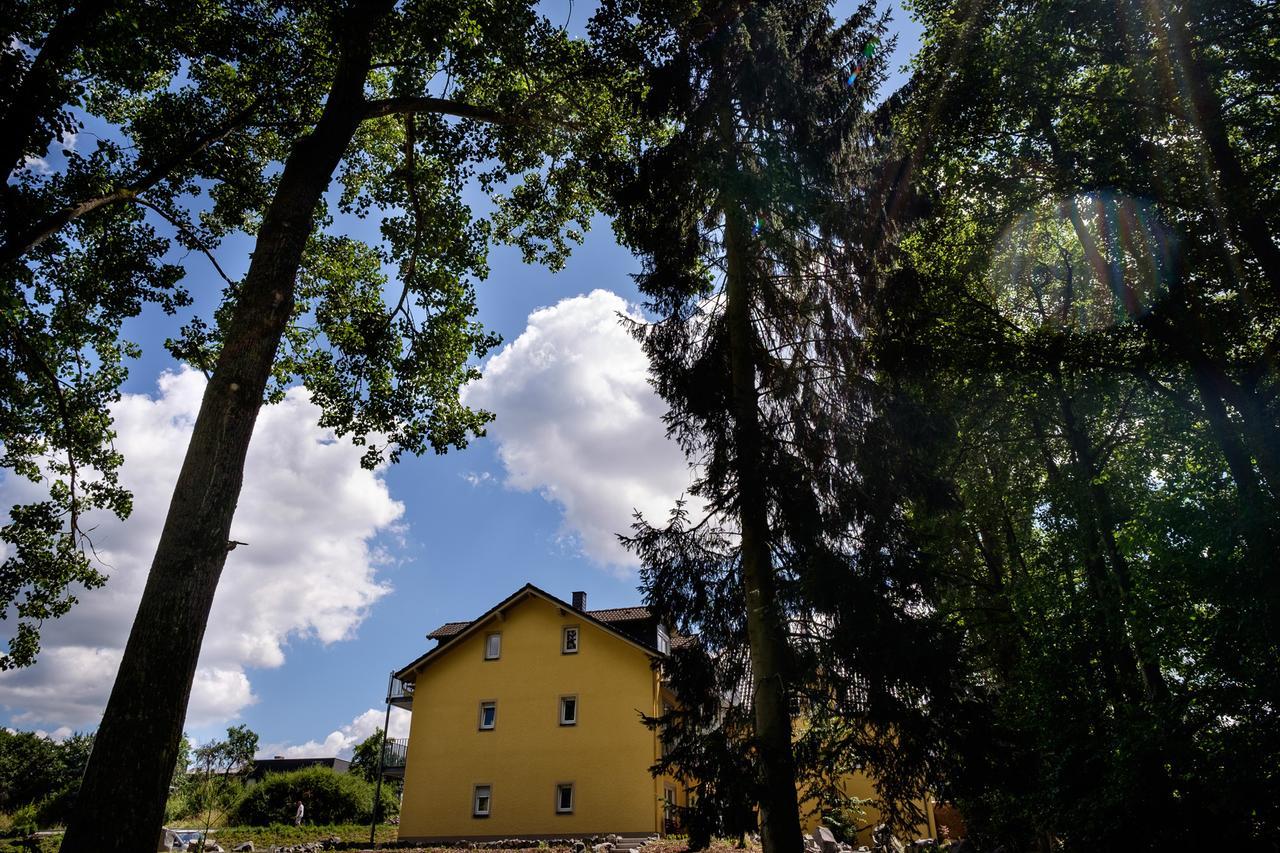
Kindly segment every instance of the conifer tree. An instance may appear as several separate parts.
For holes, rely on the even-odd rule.
[[[682,758],[706,772],[716,753],[697,733],[712,724],[724,741],[733,739],[743,708],[749,713],[764,849],[792,852],[801,848],[797,787],[841,769],[831,756],[851,757],[864,729],[883,742],[894,725],[876,725],[859,693],[857,718],[798,769],[793,752],[792,710],[804,711],[804,732],[831,708],[850,709],[848,685],[871,677],[878,705],[896,710],[919,701],[880,677],[886,670],[870,658],[841,657],[860,669],[822,667],[820,646],[860,622],[903,613],[916,594],[910,586],[883,605],[883,572],[864,572],[879,556],[861,561],[853,462],[868,399],[860,359],[860,316],[874,289],[871,260],[883,243],[874,168],[873,127],[864,108],[882,77],[875,60],[886,23],[868,2],[840,25],[822,0],[695,5],[614,1],[605,4],[595,23],[599,41],[621,64],[642,69],[646,93],[641,108],[654,129],[631,169],[618,170],[614,197],[619,238],[643,260],[638,282],[656,322],[635,329],[650,359],[655,385],[669,406],[668,427],[703,473],[692,492],[705,506],[706,518],[691,518],[683,507],[664,528],[642,519],[629,543],[642,560],[647,600],[685,631],[699,635],[700,651],[677,655],[670,665],[691,705],[660,725],[677,746],[664,765],[678,769]],[[923,777],[916,764],[898,774],[890,793],[905,801]]]

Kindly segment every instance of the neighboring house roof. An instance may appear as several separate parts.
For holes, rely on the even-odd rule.
[[[438,645],[395,673],[395,678],[400,679],[427,663],[443,650],[450,647],[455,639],[470,633],[499,611],[530,595],[540,597],[552,604],[585,619],[585,620],[654,656],[662,656],[661,652],[628,628],[633,628],[636,621],[650,618],[650,611],[643,607],[621,608],[592,611],[579,610],[563,600],[529,583],[493,607],[483,615],[469,622],[449,622],[427,635],[429,639],[439,640]]]
[[[427,639],[434,639],[441,640],[453,637],[473,623],[469,622],[448,622],[427,635]]]
[[[261,779],[268,773],[284,773],[315,766],[329,767],[340,773],[348,773],[350,761],[334,757],[324,757],[322,758],[286,758],[258,759],[254,761],[247,778],[252,779]]]
[[[625,621],[638,620],[651,618],[651,611],[646,607],[626,607],[585,611],[590,615],[604,622]]]

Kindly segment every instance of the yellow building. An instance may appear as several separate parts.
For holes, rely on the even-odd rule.
[[[586,610],[584,593],[574,592],[572,604],[528,584],[473,621],[447,623],[428,635],[438,645],[393,675],[388,702],[413,711],[408,743],[390,744],[405,779],[398,836],[403,840],[430,841],[601,835],[644,836],[665,831],[674,809],[687,803],[684,789],[673,778],[655,778],[648,772],[661,753],[657,734],[641,724],[640,715],[657,716],[676,699],[663,683],[661,663],[672,642],[666,630],[644,607]],[[872,797],[871,782],[860,774],[841,780],[849,795]],[[929,822],[919,832],[933,835],[932,803],[924,803]],[[810,832],[818,820],[806,803],[805,829]]]
[[[655,779],[648,771],[660,755],[657,734],[640,724],[640,714],[656,715],[674,699],[662,684],[659,662],[670,648],[666,630],[643,608],[586,611],[584,594],[576,592],[570,604],[529,584],[472,622],[446,624],[427,636],[439,644],[394,675],[391,702],[413,711],[405,765],[399,838],[417,841],[610,834],[641,836],[662,831],[666,801],[683,806],[683,793],[673,779]]]

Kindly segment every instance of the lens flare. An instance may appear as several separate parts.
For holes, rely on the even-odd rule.
[[[868,61],[874,56],[880,45],[880,40],[873,35],[864,47],[862,52],[855,62],[852,72],[845,83],[849,86],[853,86],[864,69]]]

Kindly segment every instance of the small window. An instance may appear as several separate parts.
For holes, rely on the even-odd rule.
[[[561,783],[556,786],[556,814],[569,814],[573,812],[574,806],[574,785],[571,783]]]
[[[489,785],[477,785],[474,787],[473,806],[473,817],[482,818],[490,816],[491,800],[491,789]]]
[[[562,654],[574,654],[578,652],[579,648],[579,628],[576,626],[567,626],[563,628],[562,637]]]
[[[492,701],[488,701],[480,703],[479,722],[479,730],[493,730],[496,725],[496,702]]]
[[[501,633],[495,632],[486,635],[485,650],[485,660],[495,660],[500,657],[501,643]]]
[[[560,710],[559,721],[561,726],[569,726],[576,725],[578,717],[577,696],[564,696],[560,698]]]
[[[668,634],[664,625],[658,625],[657,630],[657,648],[660,653],[667,654],[670,652],[670,646]]]

